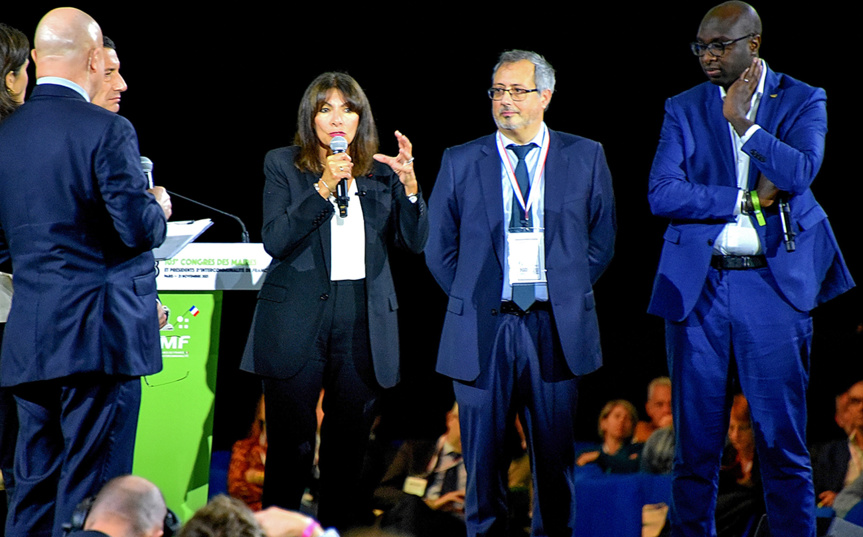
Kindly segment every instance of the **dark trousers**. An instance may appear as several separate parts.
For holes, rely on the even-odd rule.
[[[97,493],[106,482],[116,476],[131,473],[134,444],[141,398],[140,378],[117,377],[100,374],[84,374],[60,379],[23,384],[12,388],[16,400],[20,425],[15,454],[15,485],[10,502],[6,526],[6,536],[63,536],[62,524],[69,521],[75,508],[82,500]]]
[[[375,377],[369,345],[364,281],[334,282],[315,348],[308,351],[312,356],[297,374],[287,379],[264,379],[264,390],[266,403],[268,447],[263,498],[264,507],[274,505],[290,509],[298,509],[304,491],[309,482],[314,458],[316,425],[316,405],[321,388],[325,390],[319,459],[320,474],[318,518],[324,526],[334,526],[342,530],[361,522],[371,511],[371,490],[362,490],[361,479],[364,457],[374,416],[374,405],[380,389]]]
[[[506,430],[513,428],[516,414],[523,411],[531,458],[535,491],[532,536],[569,536],[572,532],[574,449],[574,423],[578,379],[570,372],[563,357],[552,315],[546,311],[534,311],[522,317],[502,313],[488,365],[473,383],[454,381],[454,389],[459,408],[463,453],[468,474],[465,505],[468,536],[505,536],[508,512],[507,505],[508,470],[511,459],[506,449]]]
[[[805,441],[806,405],[812,326],[810,314],[795,309],[784,300],[768,268],[735,271],[710,269],[704,289],[694,309],[684,322],[666,322],[666,337],[673,390],[673,410],[676,436],[676,451],[673,469],[672,536],[716,536],[714,519],[720,458],[729,426],[730,382],[735,375],[749,403],[771,534],[786,537],[815,537],[815,502],[810,459]]]

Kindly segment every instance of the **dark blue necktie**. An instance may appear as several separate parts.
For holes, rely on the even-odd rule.
[[[526,206],[529,198],[530,188],[530,179],[526,163],[526,157],[536,145],[532,143],[520,146],[513,144],[506,146],[518,157],[518,161],[515,171],[515,177]],[[532,219],[530,213],[526,213],[519,202],[517,197],[513,194],[510,228],[530,227]]]
[[[515,176],[526,207],[530,191],[530,181],[525,158],[536,145],[530,143],[525,145],[510,144],[507,148],[513,151],[519,160],[515,169]],[[526,312],[535,300],[535,284],[520,284],[512,286],[512,301]],[[530,212],[523,209],[514,192],[512,203],[512,211],[510,223],[510,229],[517,228],[528,228],[532,226],[532,216]]]
[[[445,471],[440,492],[440,496],[443,496],[448,493],[459,490],[458,481],[459,467],[461,464],[461,454],[453,453],[451,462],[452,466]]]

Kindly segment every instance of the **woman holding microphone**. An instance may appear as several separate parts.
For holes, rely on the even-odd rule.
[[[374,415],[374,403],[383,388],[393,387],[399,380],[398,306],[386,249],[394,245],[420,254],[429,235],[426,210],[414,172],[411,142],[397,131],[399,154],[393,157],[376,154],[379,140],[367,96],[353,78],[343,73],[323,73],[308,86],[299,107],[295,145],[269,151],[265,160],[264,223],[262,233],[265,250],[274,258],[258,298],[250,339],[241,368],[262,376],[268,411],[268,451],[262,504],[297,510],[310,476],[315,453],[316,407],[320,391],[324,390],[319,466],[320,470],[318,517],[323,525],[345,529],[358,522],[369,509],[370,491],[360,491],[362,464]],[[337,205],[344,205],[338,192],[341,184],[348,198],[346,216],[340,216]],[[339,142],[348,144],[340,153]]]

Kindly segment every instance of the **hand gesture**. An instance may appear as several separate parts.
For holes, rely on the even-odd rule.
[[[779,189],[767,177],[762,174],[759,174],[756,189],[761,207],[765,208],[771,206],[779,192]]]
[[[152,188],[147,190],[147,192],[151,193],[159,204],[163,211],[166,219],[169,219],[172,213],[172,205],[170,196],[165,188],[160,186],[155,186]]]
[[[159,325],[160,330],[166,326],[168,322],[168,308],[162,305],[160,301],[157,298],[156,302],[157,306],[157,314]]]
[[[818,507],[832,507],[832,506],[837,495],[837,493],[829,490],[823,492],[818,495]]]
[[[742,137],[754,123],[746,118],[752,101],[752,95],[758,87],[758,83],[761,78],[761,58],[752,58],[752,62],[729,87],[725,95],[725,101],[722,105],[722,113],[734,129]]]
[[[723,115],[732,125],[741,137],[753,123],[746,118],[751,106],[751,98],[758,86],[763,68],[760,58],[754,57],[752,63],[732,84],[727,90],[723,106]]]
[[[413,195],[418,193],[418,185],[413,166],[412,145],[408,138],[398,131],[394,131],[399,145],[399,152],[397,156],[392,157],[381,154],[375,154],[374,159],[390,166],[397,175],[404,186],[407,195]]]
[[[324,186],[327,188],[319,190],[321,197],[328,198],[331,193],[335,195],[337,184],[343,180],[350,180],[352,177],[352,170],[353,164],[350,157],[346,152],[333,154],[328,156],[324,168],[324,172],[319,182],[319,186]]]
[[[600,452],[598,451],[592,451],[590,452],[586,452],[581,454],[578,458],[576,462],[577,466],[583,466],[587,464],[591,463],[595,461],[599,458]]]
[[[267,509],[254,513],[254,517],[262,529],[266,537],[299,537],[306,534],[304,532],[314,521],[308,517],[300,513],[283,509],[276,507],[269,507]],[[318,524],[309,535],[316,537],[321,535],[323,531]]]
[[[450,491],[435,500],[427,500],[427,503],[431,509],[451,512],[462,511],[464,510],[465,490]]]

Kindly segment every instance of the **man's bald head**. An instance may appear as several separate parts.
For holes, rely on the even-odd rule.
[[[752,6],[744,2],[736,0],[731,0],[718,5],[708,11],[702,20],[701,27],[719,22],[729,27],[734,26],[745,34],[762,34],[762,25],[761,20],[758,14]]]
[[[761,22],[757,13],[749,4],[739,1],[728,1],[714,7],[703,17],[695,40],[702,52],[699,56],[699,61],[703,70],[711,82],[728,89],[753,62],[758,57],[761,41]]]
[[[34,40],[34,49],[32,53],[38,77],[55,76],[69,80],[82,86],[91,97],[100,89],[104,73],[104,61],[102,47],[103,39],[101,29],[94,19],[82,11],[74,8],[57,8],[47,13],[38,24]]]
[[[167,509],[163,496],[157,486],[142,477],[128,475],[116,478],[108,482],[97,495],[84,525],[84,530],[98,530],[113,535],[121,535],[130,537],[161,536]]]

